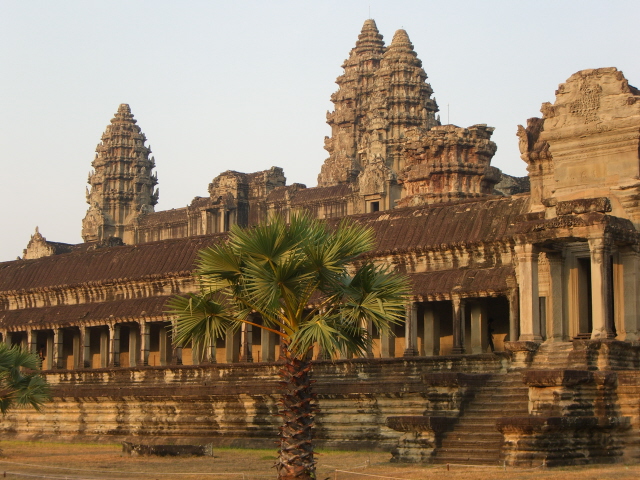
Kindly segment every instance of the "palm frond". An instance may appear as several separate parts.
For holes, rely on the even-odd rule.
[[[342,312],[346,323],[352,325],[361,325],[363,321],[371,321],[375,328],[382,333],[389,333],[391,325],[403,323],[405,316],[405,304],[409,291],[408,280],[403,276],[390,271],[385,267],[379,267],[372,264],[367,264],[358,270],[353,277],[345,277],[345,283]]]
[[[207,290],[216,291],[237,284],[241,278],[242,274],[242,259],[228,244],[224,243],[201,250],[198,256],[196,274],[199,278],[201,287]]]
[[[29,405],[39,410],[50,397],[48,386],[45,380],[36,372],[40,366],[40,360],[37,355],[21,348],[17,345],[10,347],[1,342],[0,347],[0,412],[5,413],[14,406],[22,406]]]
[[[349,325],[342,321],[340,315],[325,315],[321,314],[306,322],[292,335],[289,350],[296,355],[301,356],[310,350],[314,344],[319,346],[321,350],[331,357],[339,353],[346,353],[356,355],[361,355],[365,353],[372,342],[367,329],[361,326],[355,326]]]
[[[36,374],[30,374],[22,378],[18,385],[16,385],[16,393],[14,398],[15,404],[17,407],[29,406],[35,409],[36,411],[40,411],[42,407],[50,398],[50,391],[49,386],[41,376]]]
[[[167,304],[167,312],[178,317],[179,321],[175,324],[174,341],[176,345],[184,346],[191,342],[192,346],[203,349],[213,346],[218,338],[224,338],[229,328],[237,328],[238,323],[235,319],[234,311],[230,311],[227,305],[215,301],[208,295],[203,296],[191,295],[187,297],[172,297]]]

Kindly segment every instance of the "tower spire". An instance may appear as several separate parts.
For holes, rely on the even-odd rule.
[[[82,234],[84,241],[99,241],[111,237],[120,237],[126,241],[126,227],[140,214],[152,212],[158,198],[158,190],[154,190],[158,178],[151,172],[155,166],[155,159],[149,156],[152,150],[145,145],[146,139],[135,119],[128,104],[121,104],[102,136],[101,142],[96,149],[96,156],[92,163],[94,170],[89,175],[88,182],[91,188],[87,190],[87,202],[90,206],[83,221]]]
[[[318,186],[326,186],[341,183],[351,183],[355,181],[360,170],[357,147],[360,141],[363,130],[362,123],[368,109],[373,86],[373,78],[385,51],[384,41],[373,19],[368,19],[364,23],[355,46],[343,64],[344,74],[337,78],[338,90],[330,97],[334,105],[334,111],[327,114],[327,122],[331,128],[331,137],[325,139],[325,148],[331,156],[325,161],[318,179]]]

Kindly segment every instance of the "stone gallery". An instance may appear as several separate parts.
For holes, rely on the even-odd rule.
[[[367,20],[343,68],[327,119],[332,135],[324,139],[328,157],[320,169],[317,188],[288,183],[280,167],[249,173],[227,170],[211,180],[208,197],[197,197],[185,208],[154,212],[158,197],[154,158],[128,104],[120,105],[98,144],[87,191],[88,210],[82,222],[83,244],[72,245],[48,241],[36,230],[20,259],[0,264],[0,333],[5,343],[22,345],[40,355],[55,398],[41,414],[14,410],[1,421],[2,430],[22,438],[50,437],[132,439],[167,443],[212,442],[219,445],[265,446],[277,436],[277,342],[273,334],[247,325],[204,352],[172,345],[172,319],[164,307],[170,296],[197,291],[192,273],[198,250],[224,240],[231,225],[252,226],[277,214],[287,217],[303,210],[334,225],[346,216],[375,230],[377,245],[366,257],[405,273],[413,285],[405,322],[390,336],[371,332],[375,342],[365,358],[318,359],[313,368],[320,410],[317,420],[317,443],[328,447],[388,449],[397,461],[539,465],[637,461],[640,454],[640,294],[640,94],[615,67],[576,72],[557,88],[555,103],[542,104],[542,117],[527,119],[514,136],[529,173],[527,178],[512,178],[490,164],[497,147],[491,140],[493,128],[482,123],[466,127],[442,125],[426,74],[405,30],[397,30],[388,46],[372,20]]]

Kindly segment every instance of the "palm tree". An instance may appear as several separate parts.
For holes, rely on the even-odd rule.
[[[11,347],[4,343],[0,343],[0,413],[5,414],[10,408],[17,407],[30,406],[39,411],[45,402],[50,399],[49,388],[45,380],[38,372],[40,365],[40,360],[38,356],[15,345]]]
[[[174,341],[177,345],[191,344],[194,349],[203,352],[230,329],[246,323],[280,336],[281,383],[282,391],[278,410],[283,420],[280,428],[279,455],[275,465],[280,479],[315,479],[315,467],[312,431],[316,406],[310,378],[311,356],[315,345],[326,356],[335,357],[338,353],[363,355],[372,342],[368,327],[372,325],[381,333],[390,334],[391,325],[404,321],[404,303],[409,290],[406,278],[356,257],[374,248],[373,231],[360,225],[344,222],[335,230],[306,215],[293,216],[289,224],[279,217],[250,229],[234,227],[227,241],[200,251],[196,273],[200,288],[200,294],[172,298],[168,310],[177,317]],[[255,321],[256,313],[263,322]]]

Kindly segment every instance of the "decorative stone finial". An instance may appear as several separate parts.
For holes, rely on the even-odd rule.
[[[384,58],[390,60],[401,62],[405,62],[418,67],[422,67],[422,62],[417,57],[417,55],[407,33],[404,29],[398,29],[395,33],[391,43],[386,52]]]
[[[356,43],[356,48],[351,52],[361,55],[367,52],[381,52],[384,47],[383,36],[380,34],[375,22],[373,19],[367,19],[364,23],[363,27]]]

